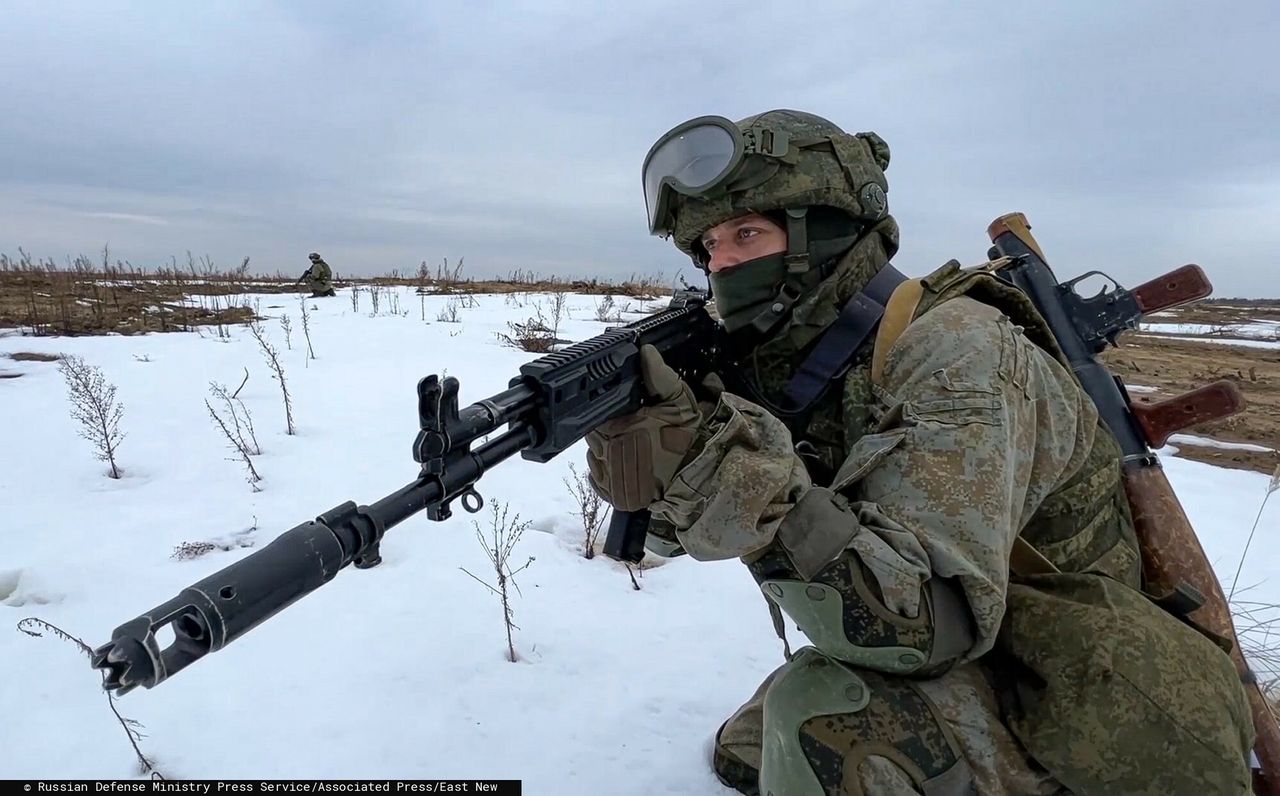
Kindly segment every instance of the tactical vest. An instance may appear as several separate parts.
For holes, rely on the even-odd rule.
[[[1022,327],[1026,337],[1071,370],[1047,325],[1026,294],[995,277],[986,266],[964,270],[953,260],[919,281],[920,291],[910,297],[915,306],[891,308],[878,330],[857,349],[842,380],[823,393],[808,410],[797,417],[779,413],[792,430],[796,449],[817,484],[827,486],[855,442],[865,434],[873,433],[885,407],[876,399],[874,384],[892,341],[907,324],[947,301],[962,296],[991,305]],[[1141,562],[1136,534],[1121,477],[1121,450],[1113,435],[1100,419],[1091,449],[1080,469],[1045,499],[1022,532],[1022,538],[1062,572],[1099,571],[1133,588],[1141,588]],[[771,369],[754,373],[756,386],[745,390],[748,400],[764,398],[775,408],[796,366],[787,370]]]

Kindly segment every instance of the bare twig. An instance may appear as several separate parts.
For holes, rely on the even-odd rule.
[[[241,449],[248,455],[261,455],[261,449],[256,437],[250,412],[241,400],[232,395],[228,396],[225,387],[215,382],[210,382],[210,388],[215,397],[219,398],[225,403],[233,423],[237,447]],[[245,439],[244,432],[247,428],[249,439]],[[240,419],[243,412],[243,421]]]
[[[507,322],[512,334],[494,333],[505,345],[532,353],[545,353],[551,351],[558,340],[556,333],[544,313],[541,304],[535,304],[535,314],[523,322]]]
[[[559,328],[563,320],[568,317],[569,313],[568,304],[568,292],[562,289],[553,292],[549,301],[549,307],[552,332],[553,339],[558,341],[559,337]]]
[[[316,359],[309,334],[309,314],[306,301],[306,297],[300,297],[300,303],[302,311],[302,324],[308,347],[309,355],[309,359]]]
[[[510,570],[509,557],[524,531],[531,523],[521,522],[518,514],[508,521],[509,506],[502,507],[495,501],[492,507],[491,539],[487,539],[478,523],[474,523],[477,538],[485,549],[487,555],[494,567],[497,581],[497,587],[490,585],[462,567],[463,572],[479,582],[500,598],[502,606],[508,646],[508,660],[514,662],[518,661],[512,637],[512,628],[519,629],[513,622],[513,613],[509,597],[508,584],[515,586],[518,594],[519,588],[514,576],[529,566],[535,559],[531,557],[517,569]]]
[[[116,402],[116,387],[107,382],[100,369],[87,363],[79,356],[63,354],[57,365],[67,385],[71,402],[71,416],[81,425],[80,436],[94,445],[96,457],[110,464],[110,477],[117,480],[121,476],[116,460],[117,449],[126,435],[117,428],[123,412],[122,406]]]
[[[211,416],[227,438],[233,449],[237,451],[248,472],[247,480],[255,493],[261,491],[258,483],[262,480],[251,460],[243,439],[237,436],[238,432],[234,435],[206,398],[205,403]]]
[[[238,394],[243,387],[247,382],[249,378],[249,373],[246,366],[244,369],[244,378],[233,394],[232,392],[231,398],[236,398]]]
[[[282,366],[279,361],[278,352],[266,339],[260,327],[255,320],[248,324],[251,333],[258,342],[272,371],[272,377],[280,383],[284,402],[286,417],[286,433],[292,436],[295,432],[292,416],[291,398],[287,388]]]
[[[436,320],[440,322],[455,323],[459,322],[459,302],[455,299],[451,298],[447,302],[445,306],[438,312]]]
[[[582,520],[584,534],[584,557],[591,560],[594,556],[596,540],[611,510],[591,484],[587,475],[579,473],[571,462],[570,469],[572,480],[565,478],[564,482],[578,506],[578,511],[573,513]]]
[[[1271,479],[1248,537],[1232,582],[1232,586],[1227,598],[1229,602],[1234,594],[1238,579],[1259,522],[1266,504],[1272,494],[1280,489],[1280,466],[1278,466]]]
[[[145,756],[139,746],[139,741],[144,737],[141,732],[144,726],[135,720],[123,717],[116,707],[116,698],[112,692],[104,689],[107,696],[110,709],[124,730],[136,755],[140,774],[150,773],[153,780],[164,780],[163,776],[155,766],[154,762]],[[36,626],[44,629],[62,639],[74,643],[87,656],[92,657],[93,651],[84,641],[43,620],[33,617],[28,617],[18,622],[17,629],[30,636],[40,638],[43,634],[30,628]],[[104,684],[107,673],[104,669],[102,673]]]

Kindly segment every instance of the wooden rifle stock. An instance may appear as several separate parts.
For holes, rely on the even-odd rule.
[[[1183,508],[1161,467],[1125,466],[1123,478],[1141,551],[1143,572],[1147,591],[1157,594],[1168,594],[1180,583],[1187,583],[1205,597],[1204,604],[1189,615],[1194,621],[1231,642],[1230,655],[1245,687],[1256,734],[1254,749],[1262,771],[1255,771],[1254,791],[1261,796],[1280,796],[1280,727],[1243,656],[1225,595]]]
[[[1123,478],[1139,542],[1146,591],[1159,595],[1170,595],[1179,584],[1190,585],[1204,597],[1204,604],[1190,614],[1190,618],[1231,643],[1230,656],[1244,684],[1256,733],[1254,750],[1262,771],[1254,770],[1254,792],[1263,796],[1280,796],[1280,727],[1243,656],[1226,597],[1185,511],[1154,454],[1143,457],[1126,457]],[[1231,414],[1244,406],[1237,385],[1223,380],[1178,397],[1144,407],[1126,403],[1148,445],[1161,447],[1172,432],[1201,421]],[[1206,296],[1211,288],[1200,267],[1190,264],[1151,281],[1132,291],[1142,312],[1155,311]],[[996,219],[987,229],[991,241],[1010,233],[1043,260],[1043,254],[1023,213],[1012,213]]]
[[[1244,409],[1243,397],[1237,385],[1228,380],[1221,380],[1166,400],[1148,404],[1130,404],[1130,409],[1151,447],[1158,448],[1165,445],[1170,435],[1182,429],[1204,422],[1232,415]]]

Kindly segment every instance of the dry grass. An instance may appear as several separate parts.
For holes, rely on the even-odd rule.
[[[9,359],[19,361],[55,362],[60,359],[60,355],[34,352],[13,352],[6,355]]]
[[[273,285],[255,283],[247,273],[248,259],[238,271],[222,272],[206,259],[200,265],[191,257],[188,271],[173,267],[146,272],[119,261],[112,265],[105,248],[102,263],[94,263],[82,255],[61,268],[51,260],[35,260],[23,250],[18,260],[0,253],[0,329],[17,327],[34,336],[114,333],[125,334],[190,330],[200,325],[243,323],[253,317],[251,308],[231,304],[225,297],[248,290],[271,292]],[[188,299],[193,296],[207,297],[193,304]]]
[[[113,260],[106,247],[98,260],[81,255],[61,265],[51,259],[36,259],[20,248],[16,258],[0,252],[0,328],[19,328],[27,335],[87,335],[108,333],[127,334],[193,330],[200,326],[243,324],[257,318],[252,308],[239,303],[238,295],[248,293],[298,293],[304,290],[293,281],[296,277],[277,272],[270,276],[250,273],[248,257],[235,269],[222,269],[207,258],[197,259],[188,253],[186,267],[180,267],[176,261],[156,269],[137,268],[127,261]],[[649,299],[671,294],[661,275],[633,275],[619,282],[603,279],[571,280],[514,269],[504,278],[464,278],[462,260],[451,266],[446,260],[432,271],[424,260],[415,273],[403,274],[397,269],[378,277],[335,278],[336,287],[414,287],[423,295],[543,293],[573,293]]]

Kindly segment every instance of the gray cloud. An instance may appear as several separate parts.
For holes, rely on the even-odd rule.
[[[565,275],[693,272],[671,245],[646,236],[638,167],[653,138],[687,117],[711,113],[737,118],[777,106],[818,112],[850,130],[877,130],[892,146],[890,205],[904,230],[899,267],[920,274],[951,258],[978,263],[986,251],[985,225],[1001,212],[1025,211],[1061,276],[1100,267],[1130,285],[1191,260],[1206,266],[1220,295],[1277,295],[1280,201],[1280,89],[1275,81],[1280,12],[1269,0],[1237,2],[1230,11],[1184,1],[1010,5],[992,2],[888,4],[836,0],[752,7],[723,0],[628,2],[611,9],[571,0],[343,3],[6,3],[0,75],[0,250],[56,257],[100,250],[103,244],[137,264],[156,264],[191,251],[230,265],[249,255],[259,270],[299,271],[309,250],[321,250],[342,273],[379,273],[462,256],[476,276],[522,268]]]

